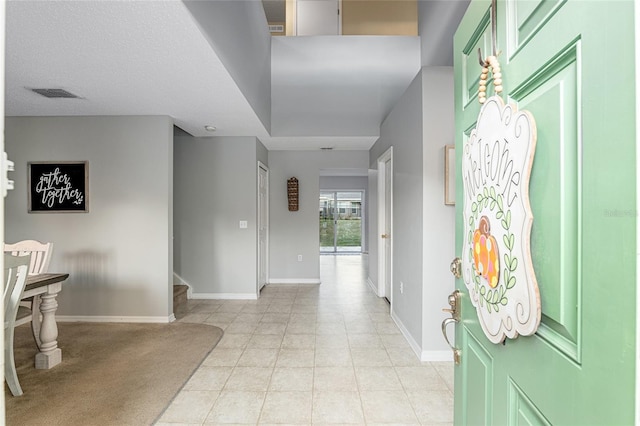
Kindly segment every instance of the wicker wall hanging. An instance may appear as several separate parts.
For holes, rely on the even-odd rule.
[[[299,207],[298,203],[299,193],[299,187],[297,178],[293,177],[287,180],[287,185],[288,203],[288,207],[289,211],[298,211]]]

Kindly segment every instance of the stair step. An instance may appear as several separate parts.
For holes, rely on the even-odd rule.
[[[184,285],[173,285],[173,308],[176,319],[183,317],[186,313],[187,309],[187,294],[188,286]]]

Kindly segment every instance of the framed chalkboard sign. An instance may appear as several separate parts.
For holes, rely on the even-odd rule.
[[[88,161],[83,161],[70,162],[28,162],[29,213],[64,212],[88,212]]]

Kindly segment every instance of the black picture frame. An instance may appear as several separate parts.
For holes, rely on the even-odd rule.
[[[88,171],[88,161],[72,161],[48,162],[28,162],[28,213],[85,213],[89,211],[88,195],[89,190]]]

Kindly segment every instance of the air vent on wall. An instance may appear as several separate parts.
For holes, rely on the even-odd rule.
[[[39,88],[35,89],[29,89],[34,92],[48,98],[79,98],[78,96],[63,89]]]
[[[269,25],[269,31],[272,33],[280,33],[284,32],[284,25],[280,25]]]

